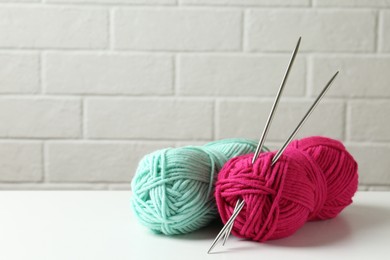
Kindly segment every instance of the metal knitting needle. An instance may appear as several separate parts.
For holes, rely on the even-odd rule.
[[[223,245],[224,246],[232,230],[234,223],[233,221],[232,223],[226,231],[224,238]],[[239,198],[236,203],[235,207],[233,211],[233,213],[237,211],[238,206],[241,202],[241,201]]]
[[[272,107],[266,123],[261,136],[252,160],[252,164],[254,164],[257,159],[259,155],[261,150],[262,150],[265,139],[268,133],[269,128],[271,124],[276,110],[281,96],[287,81],[290,72],[295,59],[298,52],[301,40],[300,36],[293,51],[282,81],[276,96]],[[224,246],[231,232],[234,222],[233,222],[230,227],[226,232],[223,243]],[[236,206],[238,205],[238,201],[237,200]]]
[[[245,202],[243,201],[238,205],[237,210],[237,211],[233,213],[231,217],[222,229],[218,234],[207,253],[209,254],[211,251],[215,246],[220,239],[221,237],[225,232],[225,231],[235,219],[236,217],[239,213],[243,207]]]
[[[332,84],[334,80],[337,76],[339,72],[338,70],[334,75],[328,82],[324,88],[304,116],[297,126],[293,131],[289,137],[285,142],[282,147],[279,151],[273,158],[271,166],[275,164],[280,157],[283,152],[306,120],[311,114],[319,102]],[[214,248],[216,243],[218,242],[223,231],[226,230],[229,225],[231,225],[239,213],[242,209],[245,203],[245,201],[240,202],[240,207],[238,207],[236,212],[234,212],[225,225],[214,241],[211,247],[208,252],[209,253]]]
[[[310,115],[318,104],[329,88],[332,84],[332,83],[337,76],[339,72],[338,70],[331,79],[330,79],[325,87],[321,92],[312,105],[306,113],[302,119],[294,130],[285,142],[282,147],[275,155],[272,160],[272,165],[274,165],[279,158],[292,140]]]
[[[282,81],[277,94],[269,115],[265,126],[258,144],[254,155],[252,161],[252,165],[256,161],[262,148],[270,126],[274,115],[274,113],[278,105],[280,97],[282,93],[288,77],[292,66],[295,60],[295,58],[299,48],[301,40],[301,37],[299,37],[298,41],[290,59],[289,63]]]

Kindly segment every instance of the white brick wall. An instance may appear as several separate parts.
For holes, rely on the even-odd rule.
[[[370,52],[374,50],[375,46],[375,25],[376,15],[375,11],[367,10],[332,10],[308,9],[300,10],[294,9],[288,10],[285,9],[281,10],[251,10],[247,11],[247,24],[245,36],[247,41],[245,48],[251,51],[289,51],[296,38],[301,35],[304,39],[305,43],[302,47],[302,51],[351,52]]]
[[[44,57],[44,62],[47,69],[44,73],[46,81],[44,82],[47,93],[74,94],[106,94],[117,95],[121,94],[136,95],[173,95],[173,58],[168,56],[154,55],[85,54],[76,53],[50,53]]]
[[[271,97],[275,96],[275,88],[280,82],[286,68],[286,59],[289,59],[288,55],[276,56],[258,56],[257,54],[239,55],[216,55],[193,54],[189,55],[180,55],[177,62],[178,94],[185,96],[189,95],[194,96],[213,96],[217,97],[230,96],[266,96]],[[305,92],[305,60],[301,58],[297,58],[295,66],[291,69],[291,78],[289,78],[289,88],[284,92],[286,96],[302,96]]]
[[[26,48],[48,49],[57,48],[66,48],[101,49],[107,47],[108,37],[108,15],[106,10],[98,8],[60,7],[42,6],[23,6],[11,7],[1,6],[0,11],[0,47],[13,49]]]
[[[168,99],[158,98],[144,98],[140,99],[116,98],[91,98],[86,100],[85,118],[86,135],[88,138],[103,139],[133,139],[168,140],[195,139],[212,140],[213,114],[213,105],[211,101],[195,100],[179,100],[170,98]]]
[[[260,135],[269,114],[273,101],[252,100],[238,101],[232,99],[222,101],[218,103],[217,111],[216,138],[232,138],[238,136],[243,136],[257,139]],[[312,135],[324,135],[332,137],[336,139],[344,139],[344,133],[343,129],[344,123],[344,104],[338,101],[323,101],[317,108],[306,124],[301,129],[297,138]],[[278,107],[277,113],[274,118],[268,134],[267,140],[283,142],[290,134],[310,106],[313,101],[298,101],[281,102]]]
[[[195,9],[179,8],[175,7],[173,8],[143,9],[115,9],[113,17],[114,37],[114,44],[115,48],[120,49],[162,51],[235,51],[240,50],[242,30],[242,13],[238,10],[231,10]]]
[[[39,57],[37,54],[23,53],[0,53],[0,94],[34,94],[38,92],[40,88],[39,71]]]
[[[79,99],[38,97],[27,98],[12,98],[2,97],[0,100],[0,138],[40,138],[44,139],[53,138],[80,138],[81,134],[81,108]]]
[[[267,144],[274,150],[280,146],[335,70],[341,70],[337,81],[300,132],[299,137],[320,134],[342,140],[360,163],[360,190],[390,190],[390,0],[295,0],[291,1],[271,0],[0,0],[0,189],[127,189],[138,162],[145,154],[160,148],[204,143],[216,139],[234,137],[259,138],[297,37],[303,36],[301,48],[269,135]]]
[[[72,142],[56,141],[47,143],[47,160],[46,169],[49,174],[47,176],[49,182],[76,182],[101,182],[105,183],[116,182],[120,182],[129,183],[138,163],[144,154],[148,152],[169,146],[173,146],[172,143],[166,142],[111,142],[101,142],[89,141],[85,142],[75,141]]]

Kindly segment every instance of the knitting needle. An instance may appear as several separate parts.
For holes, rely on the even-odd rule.
[[[261,150],[262,150],[265,139],[268,133],[269,128],[271,124],[280,99],[282,93],[286,84],[289,74],[298,52],[301,40],[300,36],[293,51],[282,81],[276,96],[272,107],[264,128],[252,160],[252,164],[254,164],[258,157]],[[234,223],[234,221],[229,229],[227,229],[224,239],[223,244],[224,246],[231,232],[232,227]],[[238,205],[238,201],[237,200],[236,206]]]
[[[298,41],[290,59],[289,63],[282,81],[272,107],[265,126],[258,144],[254,155],[252,161],[252,165],[256,161],[262,148],[270,126],[276,109],[279,102],[279,100],[285,85],[296,56],[300,45],[301,39],[301,37],[299,37]]]
[[[223,245],[224,246],[232,230],[234,223],[233,221],[232,223],[226,231],[224,238]],[[239,203],[241,203],[241,201],[239,198],[237,201],[234,209],[233,212],[236,212],[238,207]]]
[[[329,88],[334,80],[337,76],[339,72],[338,70],[334,75],[328,82],[324,89],[321,92],[317,98],[296,127],[289,137],[285,142],[282,147],[275,155],[272,160],[272,165],[274,165],[279,158],[292,140],[310,115],[318,104]]]
[[[243,201],[238,205],[237,210],[237,211],[233,213],[231,217],[222,229],[218,234],[207,253],[209,254],[211,251],[215,246],[220,239],[221,237],[225,232],[230,225],[235,219],[236,217],[239,213],[243,207],[245,202]]]
[[[279,151],[273,158],[271,166],[275,164],[280,157],[283,152],[294,137],[303,124],[313,111],[319,102],[332,84],[334,80],[337,76],[339,72],[338,70],[329,81],[311,106],[297,126],[293,131],[289,137],[285,142],[282,147]],[[215,246],[215,245],[219,240],[221,235],[220,234],[227,229],[229,225],[234,222],[235,219],[238,215],[239,211],[241,211],[245,203],[244,199],[238,207],[236,212],[233,212],[232,216],[231,216],[214,241],[208,252],[209,253]]]

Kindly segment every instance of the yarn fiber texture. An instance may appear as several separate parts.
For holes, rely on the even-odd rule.
[[[216,218],[218,214],[214,196],[214,186],[218,172],[229,159],[237,156],[254,152],[258,142],[245,139],[227,139],[209,143],[203,146],[190,146],[178,148],[170,148],[159,150],[145,156],[139,164],[131,184],[132,194],[131,202],[133,211],[139,221],[154,232],[169,235],[189,233],[203,227]]]
[[[235,221],[232,232],[237,236],[261,242],[269,240],[282,238],[292,235],[307,221],[328,219],[336,216],[351,203],[358,186],[358,168],[356,162],[341,142],[329,138],[316,136],[294,141],[290,144],[276,163],[271,167],[274,152],[261,153],[253,166],[251,162],[253,154],[245,155],[233,158],[226,163],[218,175],[215,192],[217,206],[222,220],[225,224],[232,214],[236,203],[238,199],[243,199],[246,203]]]

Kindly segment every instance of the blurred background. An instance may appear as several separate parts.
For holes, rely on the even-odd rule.
[[[336,71],[341,70],[335,83],[299,133],[298,137],[322,135],[343,141],[359,163],[360,190],[390,190],[390,0],[326,0],[293,0],[289,1],[253,0],[39,0],[12,1],[0,0],[0,189],[130,189],[130,182],[140,159],[146,154],[160,148],[203,144],[213,140],[234,137],[259,139],[298,36],[302,36],[302,44],[265,145],[277,150],[294,128],[325,84]]]

